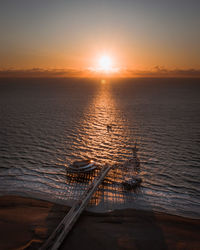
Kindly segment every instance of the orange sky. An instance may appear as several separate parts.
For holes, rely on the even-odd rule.
[[[36,68],[52,71],[56,69],[62,71],[68,72],[73,70],[79,72],[86,73],[88,69],[97,65],[99,57],[104,54],[109,55],[112,59],[113,67],[120,68],[122,73],[130,74],[130,72],[153,72],[165,69],[169,72],[181,70],[189,72],[190,69],[197,71],[200,69],[200,60],[199,56],[200,46],[200,18],[199,13],[200,3],[194,0],[188,1],[185,0],[181,1],[175,0],[161,1],[151,0],[147,1],[141,0],[130,1],[128,0],[104,1],[90,0],[64,1],[62,0],[45,2],[37,0],[33,1],[28,1],[22,0],[16,1],[2,1],[0,12],[1,40],[0,38],[0,67],[1,71],[6,71],[11,69],[26,70]]]

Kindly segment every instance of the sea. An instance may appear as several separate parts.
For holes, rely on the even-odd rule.
[[[77,78],[30,78],[0,79],[0,196],[7,195],[16,195],[47,200],[62,204],[72,205],[74,201],[80,198],[83,190],[87,188],[90,182],[70,178],[68,168],[74,161],[91,158],[101,167],[107,164],[115,166],[115,175],[107,177],[107,183],[101,185],[92,200],[86,209],[96,212],[106,212],[111,210],[128,208],[155,211],[191,218],[200,219],[200,79],[176,79],[172,78],[164,79],[115,79],[100,77],[95,79]],[[118,174],[123,177],[123,168],[117,167],[129,163],[132,157],[132,147],[136,144],[138,150],[137,154],[140,161],[139,171],[132,168],[130,175],[139,175],[143,180],[141,186],[135,190],[124,190],[121,186],[121,178],[117,182]],[[112,128],[108,130],[108,125]]]

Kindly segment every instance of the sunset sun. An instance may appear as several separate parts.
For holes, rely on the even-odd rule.
[[[99,60],[99,66],[102,71],[112,71],[112,61],[111,57],[107,55],[104,55],[100,57]]]
[[[96,63],[95,61],[94,66],[89,68],[92,72],[96,72],[108,74],[115,73],[119,71],[119,70],[120,69],[115,66],[116,64],[116,60],[115,62],[114,58],[107,54],[102,54],[102,55],[96,58]]]

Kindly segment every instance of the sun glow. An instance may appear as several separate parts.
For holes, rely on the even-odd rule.
[[[94,72],[96,72],[108,74],[115,73],[119,71],[119,68],[118,68],[114,66],[114,61],[112,57],[111,59],[111,56],[104,54],[97,58],[96,65],[95,67],[90,67],[89,69]]]
[[[111,71],[112,69],[112,60],[109,56],[105,55],[104,55],[100,57],[99,60],[99,66],[102,71]]]

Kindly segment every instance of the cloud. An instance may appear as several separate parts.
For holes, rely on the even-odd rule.
[[[16,69],[0,70],[0,77],[16,77],[16,78],[20,77],[47,78],[67,77],[78,77],[82,75],[83,73],[83,71],[72,69],[47,69],[37,68],[34,68],[30,69],[25,69],[27,70]]]
[[[128,70],[124,73],[126,74],[134,77],[189,77],[187,78],[191,77],[200,78],[200,69],[167,69],[163,67],[159,66],[155,66],[153,69],[149,70]]]
[[[170,70],[165,68],[161,66],[156,66],[150,70],[140,70],[122,69],[117,73],[107,74],[92,72],[91,70],[87,69],[83,70],[69,69],[44,69],[40,68],[24,69],[4,69],[0,70],[0,77],[2,78],[4,77],[23,78],[29,77],[34,78],[61,78],[70,77],[68,78],[75,77],[102,77],[106,75],[108,77],[122,77],[133,78],[137,77],[148,78],[171,77],[196,78],[200,78],[200,69],[174,69]]]

